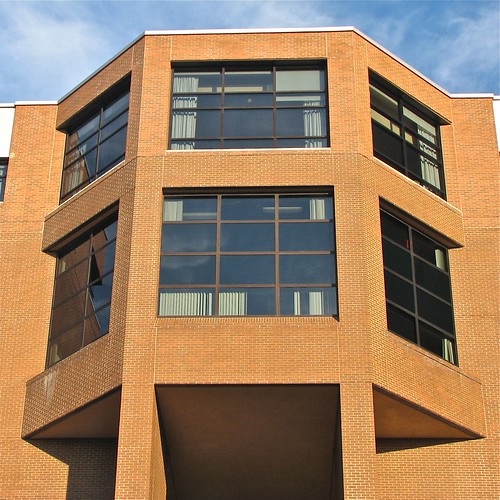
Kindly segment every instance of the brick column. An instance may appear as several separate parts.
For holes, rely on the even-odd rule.
[[[359,383],[341,383],[341,396],[340,400],[341,410],[341,426],[342,448],[344,495],[344,500],[361,500],[376,499],[376,489],[375,466],[376,453],[372,387],[370,383],[363,382]]]

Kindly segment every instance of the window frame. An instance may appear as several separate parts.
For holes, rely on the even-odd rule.
[[[328,106],[328,82],[326,65],[325,61],[315,60],[289,61],[283,62],[277,61],[233,62],[174,64],[172,69],[171,100],[168,149],[176,151],[182,150],[219,149],[248,149],[263,148],[282,149],[286,148],[317,149],[328,148],[330,141]],[[198,112],[212,111],[219,114],[219,134],[209,137],[193,138],[185,137],[173,137],[174,129],[174,112],[189,111]],[[272,134],[231,136],[224,132],[225,113],[267,110],[272,112]],[[324,125],[324,133],[317,135],[281,135],[277,133],[278,121],[277,116],[279,111],[294,110],[320,110]],[[276,71],[303,71],[317,70],[322,73],[323,90],[309,90],[281,91],[277,90]],[[229,91],[225,83],[226,74],[240,71],[270,71],[272,78],[272,89],[253,93],[249,91]],[[174,92],[175,76],[184,73],[210,73],[219,71],[220,77],[220,88],[218,92],[211,93],[199,92]],[[200,96],[220,96],[221,101],[219,105],[208,107],[175,107],[175,97]],[[242,96],[250,93],[256,96],[268,95],[273,99],[271,104],[250,106],[226,105],[225,100],[227,96]],[[295,105],[278,105],[277,96],[312,94],[320,96],[320,103],[310,107]],[[278,141],[301,141],[322,142],[321,146],[278,145]],[[182,143],[205,143],[206,147],[185,148],[172,146]],[[266,145],[257,145],[257,141],[267,141]],[[241,144],[237,145],[231,144],[231,142]]]
[[[52,366],[82,349],[105,335],[109,332],[109,324],[112,300],[116,253],[117,230],[118,224],[118,212],[115,208],[112,212],[96,217],[93,221],[74,232],[73,237],[57,244],[50,253],[55,253],[56,259],[51,315],[46,358],[46,368]],[[107,327],[104,331],[100,331],[97,337],[87,341],[86,330],[87,322],[94,318],[98,321],[97,314],[107,309]],[[69,337],[77,327],[81,328],[79,347],[75,348],[71,347],[62,357],[55,353],[59,342]],[[81,314],[76,314],[74,319],[64,324],[64,305],[68,303],[82,295],[83,305]],[[104,302],[94,307],[92,287],[103,284],[106,279],[112,281],[109,285],[109,295]],[[67,267],[63,259],[85,244],[88,248]],[[111,232],[115,235],[98,246],[93,246],[93,241],[112,227]],[[63,287],[62,298],[58,290],[58,284],[64,285],[64,280],[78,281],[78,285],[73,285],[65,295]],[[97,264],[96,257],[100,255],[104,257],[103,272],[96,277],[94,273]],[[85,276],[78,276],[78,269],[82,264],[85,268]],[[59,331],[55,331],[57,321],[63,323]],[[108,258],[111,262],[107,262],[109,268],[105,268]]]
[[[369,77],[370,91],[370,101],[373,147],[373,155],[380,160],[394,168],[406,176],[440,197],[446,200],[446,191],[441,133],[440,127],[450,123],[422,104],[378,75],[370,71]],[[439,185],[437,186],[428,180],[424,179],[424,174],[419,174],[412,170],[409,157],[411,153],[436,165]],[[380,144],[376,144],[376,131],[389,137],[400,145],[401,162],[381,151]],[[409,127],[410,120],[405,113],[405,109],[434,128],[436,132],[434,143],[427,138]],[[397,116],[392,115],[375,105],[371,96],[373,87],[397,104]],[[390,123],[391,128],[386,127],[378,120],[374,118],[374,112]],[[412,137],[419,143],[419,147],[409,141],[406,137]],[[429,150],[435,150],[435,157],[430,153],[426,152],[425,147]]]
[[[128,76],[113,86],[96,100],[60,127],[66,134],[66,139],[60,193],[60,203],[66,201],[89,185],[125,159],[127,142],[130,102],[130,77]],[[113,158],[100,167],[99,165],[105,144],[120,133],[124,133],[125,137],[121,140],[120,155]],[[83,174],[81,179],[68,189],[64,186],[71,174],[71,169],[77,166],[83,160],[85,170],[80,170]],[[71,136],[94,120],[98,121],[97,128],[87,135],[85,134],[72,145]],[[106,120],[105,113],[115,104],[127,95],[128,101],[125,107],[119,111],[111,120]],[[95,152],[94,166],[91,173],[85,159]],[[104,135],[106,128],[118,123],[118,126],[111,133]],[[125,121],[120,124],[118,120],[122,120],[125,116]],[[94,139],[94,144],[89,143]]]
[[[6,182],[8,170],[8,158],[0,158],[0,202],[4,201],[6,185]]]
[[[180,225],[203,224],[207,223],[216,226],[215,249],[211,251],[189,252],[169,252],[162,248],[160,251],[160,264],[158,317],[287,317],[308,317],[317,316],[338,318],[338,281],[337,277],[335,217],[333,190],[329,188],[303,191],[269,190],[245,191],[220,189],[207,192],[177,191],[165,190],[162,207],[169,198],[179,199],[208,197],[215,198],[217,207],[216,218],[211,220],[167,221],[162,216],[162,247],[163,247],[163,228],[169,224]],[[198,256],[197,255],[212,256],[215,260],[215,278],[213,283],[186,284],[170,283],[162,283],[162,258],[170,256]],[[273,257],[274,273],[272,281],[264,283],[223,283],[221,276],[221,258],[232,256],[241,257],[268,256]],[[288,283],[280,280],[280,263],[285,256],[330,256],[331,260],[332,281],[326,281],[319,283]],[[296,223],[328,224],[328,231],[331,231],[331,248],[323,250],[279,250],[278,243],[281,224],[294,224]],[[274,290],[274,313],[248,314],[219,314],[220,291],[231,289],[251,290],[260,289]],[[272,225],[274,249],[270,250],[221,250],[221,233],[223,226],[234,225],[256,225],[267,224]],[[213,312],[208,314],[161,314],[160,298],[163,290],[181,291],[209,290],[213,295]],[[279,218],[277,205],[279,198],[289,196],[319,196],[331,199],[332,217],[327,219],[301,219]],[[284,289],[314,291],[321,289],[328,290],[328,294],[320,300],[332,301],[327,305],[333,308],[333,314],[281,314],[281,294]],[[246,198],[273,197],[274,207],[273,218],[263,219],[240,219],[222,218],[221,211],[222,201],[225,197]]]
[[[415,344],[450,363],[458,366],[458,359],[454,313],[448,251],[449,247],[443,244],[444,237],[439,242],[431,231],[426,232],[422,224],[414,225],[406,217],[382,207],[380,211],[381,237],[383,260],[385,295],[387,318],[387,328],[390,332]],[[424,297],[449,308],[450,327],[446,328],[429,318],[429,313],[424,305]],[[384,220],[391,224],[394,220],[399,226],[406,228],[408,238],[404,246],[393,237],[384,233]],[[418,277],[423,273],[418,269],[427,265],[426,280],[433,272],[441,281],[441,285],[445,285],[441,292],[436,292],[436,287],[431,288]],[[397,331],[395,327],[391,328],[390,323],[395,318],[394,314],[411,319],[414,328],[412,332]],[[418,240],[431,242],[436,252],[436,260],[440,263],[433,263],[422,255],[422,250],[418,249]],[[388,277],[405,284],[408,291],[411,287],[410,307],[402,303],[409,298],[400,290],[395,292],[389,289]],[[391,245],[401,255],[407,256],[410,263],[409,275],[402,271],[403,264],[395,259],[389,260],[388,254]],[[440,354],[425,345],[422,339],[425,328],[430,337],[441,339],[441,350]],[[390,299],[392,295],[398,295],[397,300]]]

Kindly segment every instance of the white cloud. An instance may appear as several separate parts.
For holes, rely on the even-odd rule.
[[[287,27],[310,27],[327,26],[332,25],[332,19],[321,6],[321,4],[314,2],[304,2],[260,1],[258,2],[236,2],[224,5],[223,8],[226,14],[222,17],[225,27],[233,27],[237,25],[248,28]]]
[[[488,90],[492,92],[499,92],[498,86],[500,81],[499,66],[500,53],[499,24],[499,12],[484,10],[475,18],[459,18],[450,20],[449,26],[452,35],[438,40],[434,50],[441,55],[437,64],[433,71],[433,78],[441,82],[444,87],[450,89],[458,89],[462,92],[473,92],[484,87],[486,77],[495,87]]]
[[[56,99],[60,97],[90,73],[96,69],[96,60],[105,61],[106,54],[110,52],[110,44],[95,24],[86,20],[86,15],[77,4],[73,4],[71,10],[57,11],[64,4],[54,4],[54,8],[44,11],[35,3],[11,4],[0,4],[0,15],[2,19],[0,33],[0,46],[2,46],[2,57],[6,62],[2,68],[2,80],[0,80],[0,102],[4,93],[10,93],[18,87],[24,91],[21,95],[16,92],[16,100],[43,99]]]

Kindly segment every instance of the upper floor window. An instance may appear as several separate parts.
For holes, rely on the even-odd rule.
[[[259,148],[319,148],[328,146],[325,72],[324,67],[263,65],[255,68],[236,66],[211,67],[203,70],[179,69],[174,70],[172,101],[170,149]]]
[[[129,102],[129,90],[113,100],[108,100],[85,119],[70,127],[67,139],[62,182],[61,201],[64,201],[83,188],[123,160],[125,156]]]
[[[164,200],[159,301],[159,316],[245,316],[272,315],[330,316],[337,315],[337,300],[333,206],[332,194],[322,192],[302,194],[228,194],[189,196],[167,195]]]
[[[6,159],[0,159],[0,201],[3,201],[5,192],[5,188],[7,172],[8,160]]]
[[[456,364],[456,345],[447,249],[427,236],[386,212],[381,212],[381,219],[388,329],[393,332],[415,343],[448,361]]]
[[[441,120],[430,111],[417,104],[414,100],[386,82],[372,75],[370,80],[371,109],[374,155],[438,195],[445,198],[445,189],[439,125]]]
[[[108,332],[114,267],[117,222],[115,216],[100,224],[75,242],[63,248],[57,259],[51,323],[46,366],[50,366],[82,348]]]

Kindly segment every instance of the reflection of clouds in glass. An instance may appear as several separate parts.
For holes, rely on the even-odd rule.
[[[169,269],[191,268],[199,267],[205,265],[209,263],[211,259],[215,262],[214,257],[210,256],[187,256],[189,257],[181,256],[173,256],[168,258],[168,267]]]
[[[162,247],[164,252],[201,252],[205,251],[210,252],[215,251],[216,231],[216,224],[165,224],[163,228],[163,243]]]

